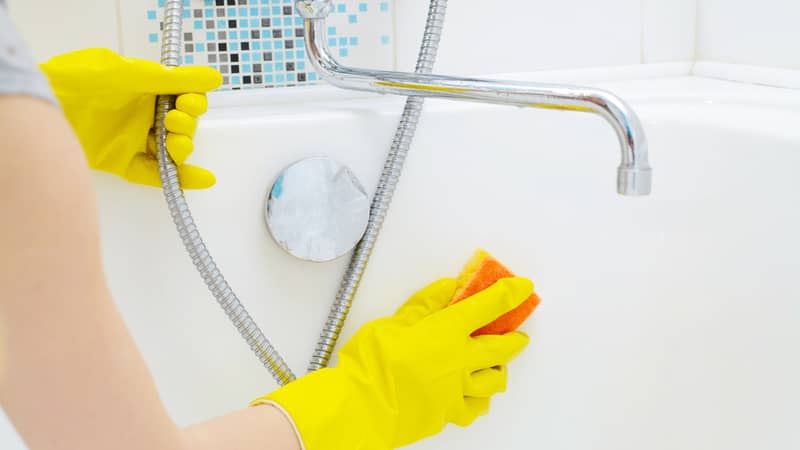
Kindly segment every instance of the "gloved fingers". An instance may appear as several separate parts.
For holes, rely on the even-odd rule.
[[[189,92],[207,92],[215,89],[222,84],[222,75],[211,67],[191,66],[168,68],[152,61],[123,57],[110,50],[94,48],[69,53],[52,58],[41,67],[48,73],[57,72],[72,73],[77,71],[99,75],[98,82],[109,81],[121,81],[130,91],[145,94],[181,94]],[[65,78],[66,83],[78,78]],[[100,75],[111,75],[105,79]]]
[[[472,397],[490,397],[501,392],[505,392],[507,384],[508,375],[506,366],[497,366],[480,370],[467,374],[464,381],[463,392],[465,396]]]
[[[154,156],[144,153],[138,153],[132,159],[124,176],[125,179],[133,183],[156,187],[160,187],[161,183],[159,175],[158,163]]]
[[[399,308],[395,314],[395,318],[401,319],[408,324],[413,324],[437,311],[443,309],[451,302],[456,290],[456,280],[449,278],[445,278],[434,282],[416,293],[403,305]]]
[[[176,102],[176,109],[194,117],[197,117],[205,113],[208,109],[208,101],[206,95],[195,93],[188,93],[177,97]]]
[[[488,413],[490,405],[490,399],[486,397],[464,397],[462,406],[452,419],[452,423],[462,427],[466,427],[473,423],[478,417]]]
[[[154,130],[151,129],[148,135],[146,147],[146,153],[155,157],[157,156],[157,145]]]
[[[475,337],[468,340],[466,352],[466,369],[470,371],[475,371],[492,367],[506,365],[523,351],[529,343],[530,339],[527,335],[521,332],[512,332],[504,335],[484,335]]]
[[[190,137],[180,134],[168,133],[166,141],[168,154],[177,165],[182,165],[194,149],[193,141]]]
[[[198,124],[198,118],[179,110],[175,109],[167,113],[165,120],[165,126],[169,132],[185,135],[190,137],[195,135]]]
[[[469,334],[517,307],[529,297],[533,291],[533,285],[531,281],[525,278],[516,277],[501,279],[490,287],[460,302],[443,309],[437,313],[437,320],[446,322],[451,326],[457,327],[458,331]]]
[[[172,133],[168,133],[166,142],[167,146],[167,151],[173,161],[178,165],[182,165],[194,149],[194,144],[192,139],[188,136]],[[147,140],[147,153],[157,159],[157,144],[155,134],[151,131]]]
[[[222,76],[218,71],[209,67],[197,66],[189,66],[170,68],[149,61],[139,60],[133,60],[138,72],[138,78],[141,82],[143,93],[156,94],[167,94],[202,93],[217,89],[222,83]]]
[[[216,182],[216,177],[212,172],[197,166],[186,164],[178,167],[178,171],[180,183],[183,189],[204,189],[212,187]]]
[[[159,172],[158,163],[154,156],[144,153],[138,153],[132,160],[124,177],[127,180],[134,183],[157,187],[162,187]],[[188,165],[183,165],[178,167],[178,174],[181,187],[185,189],[204,189],[213,186],[216,181],[215,175],[205,169],[196,166]]]

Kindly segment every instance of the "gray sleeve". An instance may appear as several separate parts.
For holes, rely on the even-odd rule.
[[[27,95],[37,97],[55,103],[56,102],[48,81],[33,61],[27,48],[12,23],[7,13],[5,0],[0,0],[0,95]]]

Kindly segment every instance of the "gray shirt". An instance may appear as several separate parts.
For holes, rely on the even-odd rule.
[[[28,95],[44,99],[54,103],[56,102],[49,84],[46,78],[33,61],[28,49],[14,27],[7,13],[5,0],[0,0],[0,95]]]

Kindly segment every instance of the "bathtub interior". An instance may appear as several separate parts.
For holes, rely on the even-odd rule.
[[[544,302],[523,329],[533,337],[530,349],[511,365],[509,392],[494,399],[491,413],[466,430],[454,428],[413,448],[504,449],[638,449],[791,447],[800,443],[795,421],[800,403],[800,364],[795,351],[800,338],[800,286],[793,281],[800,270],[800,176],[800,130],[800,92],[691,78],[599,83],[629,100],[641,116],[648,136],[654,175],[653,195],[631,199],[614,193],[618,146],[613,132],[603,120],[592,115],[439,101],[429,102],[398,191],[354,305],[343,340],[366,321],[389,314],[416,289],[437,278],[455,275],[476,246],[488,248],[517,272],[532,277]],[[214,189],[186,194],[201,230],[229,282],[295,371],[303,371],[348,259],[322,264],[302,262],[284,253],[269,237],[263,218],[264,197],[280,169],[303,157],[325,155],[347,164],[372,193],[402,105],[400,99],[371,97],[352,100],[215,109],[202,123],[193,162],[214,169],[219,181]],[[95,174],[105,257],[111,290],[152,371],[169,410],[180,424],[187,424],[242,407],[255,396],[273,390],[274,383],[227,322],[197,276],[176,235],[159,192],[128,185],[110,176]]]

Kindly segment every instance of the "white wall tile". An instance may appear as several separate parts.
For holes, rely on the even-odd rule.
[[[508,2],[491,2],[475,0],[450,1],[436,73],[479,74],[577,67],[635,64],[641,60],[641,0],[531,0]],[[398,68],[412,71],[424,27],[428,0],[397,0],[396,5],[396,21]]]
[[[390,69],[393,64],[393,16],[392,0],[337,0],[335,4],[346,4],[348,13],[335,12],[330,16],[329,23],[339,29],[337,35],[358,36],[359,45],[349,48],[348,56],[340,59],[351,64],[377,66],[383,69]],[[159,43],[149,42],[148,35],[152,33],[159,33],[158,21],[147,20],[147,10],[156,10],[157,0],[120,0],[122,27],[121,33],[123,50],[127,56],[157,60],[159,56]],[[367,3],[368,11],[359,14],[359,21],[354,24],[349,23],[349,14],[357,8],[359,3]],[[204,0],[191,0],[192,8],[204,8]],[[192,19],[187,19],[184,24],[184,29],[189,32],[192,28]],[[389,3],[388,13],[382,13],[380,3]],[[383,37],[388,38],[390,45],[382,45]],[[255,4],[259,9],[262,4]],[[292,4],[280,6],[292,6]]]
[[[207,43],[225,42],[227,46],[232,42],[250,41],[250,45],[257,41],[262,48],[258,50],[267,50],[266,44],[276,45],[272,36],[262,34],[279,29],[285,34],[302,28],[302,22],[296,23],[299,19],[294,12],[294,2],[263,2],[251,0],[246,5],[227,6],[223,7],[207,6],[205,0],[191,0],[190,17],[184,20],[184,31],[191,34],[195,44],[206,45],[206,50],[196,52],[192,63],[216,66],[228,80],[226,87],[252,87],[233,81],[233,74],[225,74],[225,70],[232,70],[230,66],[223,68],[218,53],[207,51]],[[394,25],[392,0],[335,0],[334,11],[328,20],[329,37],[334,39],[334,45],[330,46],[335,56],[344,64],[390,69],[394,66]],[[163,12],[157,6],[157,0],[119,0],[122,20],[122,51],[128,56],[158,61],[160,41],[159,21]],[[232,38],[226,25],[221,28],[217,22],[221,20],[226,24],[231,19],[246,22],[245,32],[256,30],[262,33],[261,39]],[[267,70],[263,72],[263,82],[254,85],[281,86],[299,84],[287,80],[288,72],[277,68],[279,60],[275,59],[271,66],[275,71],[271,72],[274,82],[266,82]],[[283,63],[290,61],[298,65],[305,64],[303,71],[311,71],[310,63],[298,53],[297,49],[304,50],[301,42],[297,42],[292,57],[276,48],[270,48],[275,57],[284,57]],[[269,27],[252,25],[250,21],[265,19],[271,20]],[[256,63],[266,62],[255,60],[262,52],[251,48],[249,58]],[[220,30],[229,34],[225,39],[214,37]],[[287,17],[281,10],[287,6],[293,14]],[[211,53],[218,60],[212,62],[207,59]],[[237,25],[238,29],[232,32],[244,31],[242,25]],[[209,28],[206,24],[209,19],[215,28]],[[282,82],[276,79],[279,73],[284,77]],[[212,40],[207,39],[207,32],[212,32]],[[278,14],[273,13],[273,7],[279,8]],[[218,16],[218,9],[222,10],[222,16]],[[282,23],[287,18],[291,23]],[[195,12],[202,16],[195,18]]]
[[[157,10],[157,2],[153,0],[118,0],[120,11],[120,26],[121,48],[125,56],[158,61],[160,56],[160,35],[159,22],[148,20],[147,10]],[[149,33],[156,33],[159,38],[159,42],[149,42]],[[163,17],[159,12],[158,21]]]
[[[800,2],[795,0],[698,0],[698,59],[731,63],[800,69]]]
[[[693,60],[695,53],[695,20],[697,5],[697,0],[642,0],[642,63],[655,63]]]
[[[12,18],[29,45],[37,61],[44,61],[55,55],[75,50],[92,47],[104,47],[119,51],[119,34],[117,2],[106,0],[51,0],[43,1],[21,0],[8,0],[8,7]]]

